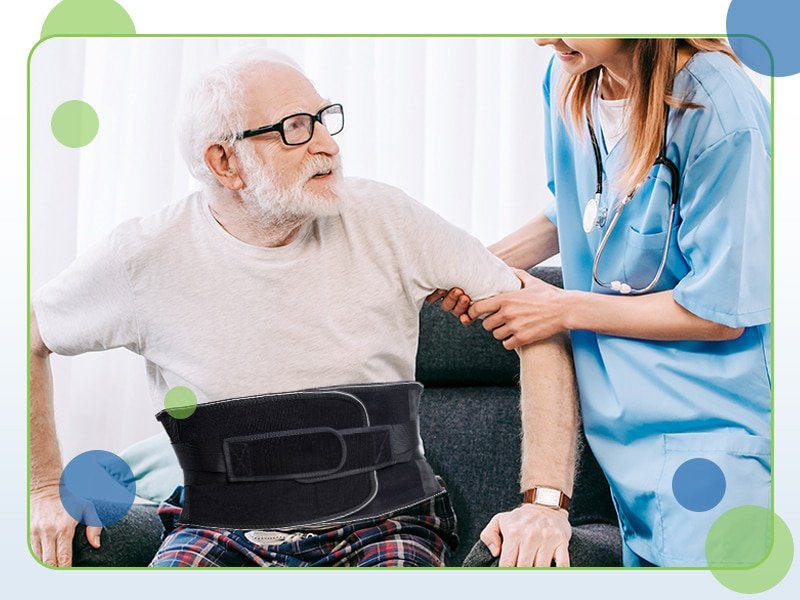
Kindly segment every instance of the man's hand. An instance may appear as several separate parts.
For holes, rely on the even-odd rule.
[[[465,315],[471,303],[471,298],[461,288],[453,288],[449,290],[438,289],[431,293],[426,299],[427,302],[432,304],[442,299],[440,307],[443,310],[450,313],[459,318],[464,322],[462,315]]]
[[[33,551],[40,560],[49,566],[67,567],[72,565],[72,543],[77,523],[64,509],[61,502],[58,485],[52,485],[36,491],[32,491],[30,497],[30,541]],[[86,526],[86,536],[89,544],[95,548],[99,548],[101,527]]]
[[[569,567],[568,547],[571,534],[571,527],[568,521],[567,512],[533,504],[523,504],[512,511],[496,514],[481,533],[480,538],[496,558],[499,554],[499,566],[550,567],[554,560],[557,567]]]

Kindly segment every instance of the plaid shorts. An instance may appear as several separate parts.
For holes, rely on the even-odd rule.
[[[149,566],[164,567],[326,566],[385,566],[389,567],[412,566],[445,566],[447,557],[457,546],[456,517],[446,492],[409,508],[378,518],[352,522],[331,530],[298,534],[282,542],[265,545],[251,542],[246,536],[246,531],[199,527],[176,524],[181,512],[182,488],[178,488],[172,496],[160,505],[158,512],[165,526],[164,540]]]

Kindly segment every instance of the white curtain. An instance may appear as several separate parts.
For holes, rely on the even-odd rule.
[[[338,137],[346,173],[397,185],[485,243],[495,241],[540,211],[547,200],[542,153],[540,81],[550,54],[523,38],[137,38],[51,39],[36,49],[31,60],[31,290],[35,290],[66,267],[76,256],[124,220],[154,212],[164,205],[182,198],[195,187],[178,154],[173,127],[180,91],[210,64],[248,47],[265,46],[284,51],[301,64],[322,95],[345,105],[347,129]],[[157,430],[141,359],[123,350],[77,357],[53,357],[57,422],[65,460],[87,449],[104,448],[115,452]],[[72,98],[87,101],[99,115],[100,127],[96,139],[77,150],[59,145],[50,132],[50,117],[57,106]]]

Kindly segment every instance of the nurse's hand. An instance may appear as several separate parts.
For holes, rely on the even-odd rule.
[[[525,271],[515,270],[517,277],[522,281],[523,289],[498,295],[473,303],[466,314],[467,319],[473,321],[482,315],[489,315],[483,321],[483,326],[487,331],[492,331],[495,338],[503,341],[503,346],[510,350],[549,338],[558,333],[565,331],[562,299],[564,291],[529,274]]]
[[[499,556],[499,566],[550,567],[555,561],[555,566],[566,567],[570,566],[568,549],[571,532],[567,512],[533,504],[524,504],[511,511],[495,515],[480,535],[480,539],[485,543],[494,557]]]
[[[466,313],[471,303],[471,298],[461,288],[453,288],[448,291],[442,289],[438,289],[425,298],[427,302],[432,304],[441,299],[442,301],[440,307],[443,310],[450,313],[459,318]]]

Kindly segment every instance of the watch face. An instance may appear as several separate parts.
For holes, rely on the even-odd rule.
[[[558,507],[560,502],[561,491],[550,488],[537,488],[535,496],[534,503],[549,506]]]

